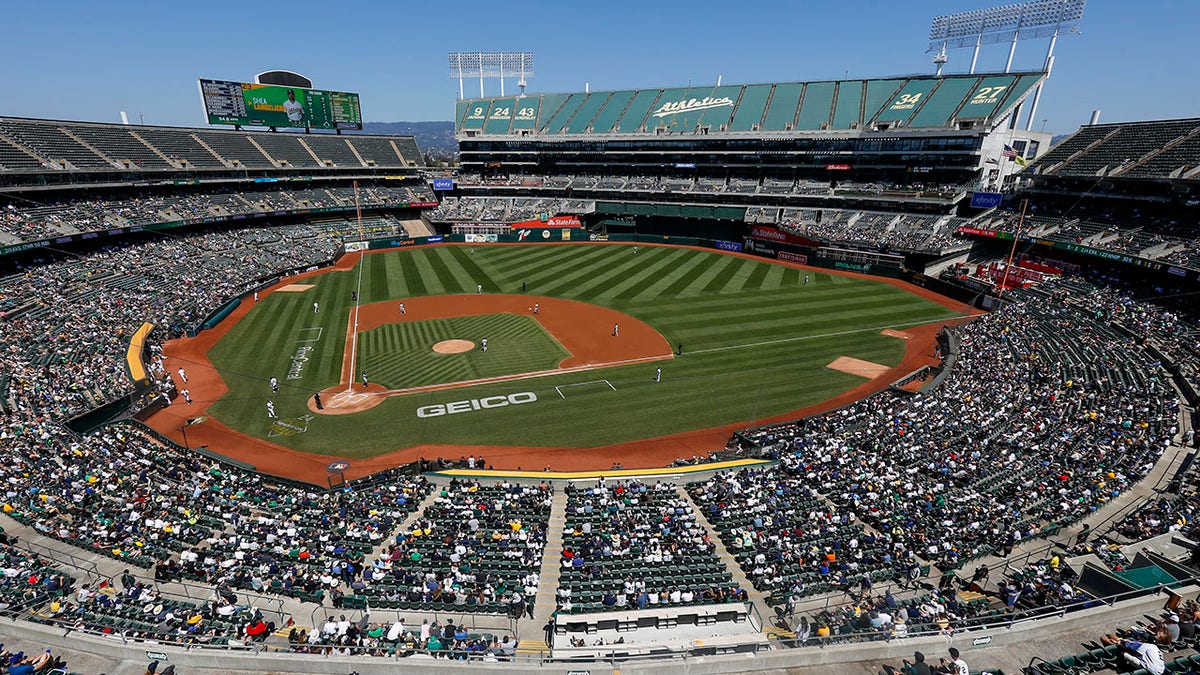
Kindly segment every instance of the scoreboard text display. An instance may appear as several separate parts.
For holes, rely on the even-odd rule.
[[[209,124],[302,128],[362,130],[362,124],[359,94],[293,87],[201,79],[199,86]]]

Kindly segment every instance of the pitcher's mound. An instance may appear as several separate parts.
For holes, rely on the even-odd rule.
[[[434,352],[441,354],[455,354],[468,352],[475,348],[475,343],[467,340],[455,339],[441,341],[432,346]]]

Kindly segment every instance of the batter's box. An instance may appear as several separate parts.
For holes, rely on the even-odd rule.
[[[300,339],[297,340],[297,343],[314,343],[319,341],[323,333],[323,327],[309,327],[300,329]]]
[[[609,390],[613,391],[617,391],[616,387],[607,379],[576,383],[556,386],[555,389],[562,399],[566,399],[566,392],[579,393],[585,393],[599,389],[603,391]],[[580,387],[586,388],[580,391]]]

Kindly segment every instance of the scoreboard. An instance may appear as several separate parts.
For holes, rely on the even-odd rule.
[[[358,94],[304,88],[204,79],[199,79],[199,89],[209,124],[350,130],[362,130],[361,108]]]

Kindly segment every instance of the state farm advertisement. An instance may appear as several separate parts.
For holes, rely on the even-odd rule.
[[[763,225],[755,225],[750,229],[749,237],[766,241],[770,241],[810,247],[816,247],[820,244],[815,241],[774,227]]]

